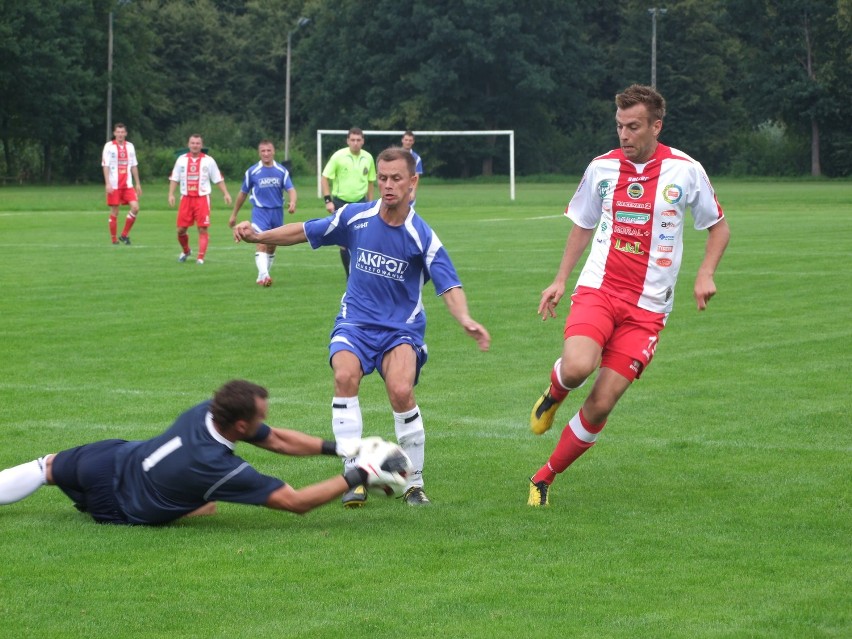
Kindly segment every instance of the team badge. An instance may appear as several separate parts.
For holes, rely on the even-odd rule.
[[[638,199],[642,197],[644,193],[644,188],[641,184],[637,183],[631,183],[627,189],[627,193],[630,198],[634,199]]]
[[[606,198],[612,191],[612,183],[608,180],[603,180],[598,183],[598,194],[601,199]]]

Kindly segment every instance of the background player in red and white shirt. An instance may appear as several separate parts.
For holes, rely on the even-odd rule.
[[[621,147],[592,160],[565,213],[573,223],[556,277],[542,293],[538,311],[543,320],[556,316],[555,309],[564,294],[566,282],[586,247],[595,240],[571,298],[571,308],[565,324],[563,352],[551,371],[549,388],[534,405],[530,419],[531,430],[540,436],[552,426],[556,411],[569,392],[582,386],[590,375],[600,366],[594,385],[579,411],[570,419],[548,461],[530,479],[529,506],[547,506],[549,488],[554,479],[595,443],[617,401],[650,363],[672,306],[674,289],[683,249],[682,236],[689,209],[696,229],[709,231],[704,257],[697,274],[693,292],[699,311],[716,292],[713,276],[728,243],[731,233],[702,165],[683,153],[657,142],[666,108],[664,98],[653,88],[635,84],[616,96],[616,126]]]
[[[168,198],[169,206],[175,207],[175,188],[180,185],[181,198],[177,216],[177,235],[182,251],[177,261],[184,262],[191,254],[187,230],[194,224],[198,226],[199,242],[197,264],[203,264],[209,241],[208,228],[210,224],[210,194],[214,183],[223,194],[226,204],[231,206],[232,200],[215,160],[210,156],[202,152],[203,140],[200,135],[194,134],[189,137],[188,144],[189,152],[179,157],[174,166],[170,179]]]
[[[115,138],[105,144],[102,155],[102,164],[107,202],[110,208],[109,225],[110,236],[113,244],[124,243],[130,245],[129,234],[139,210],[138,198],[143,194],[138,171],[138,164],[134,145],[126,140],[127,130],[123,123],[116,123],[113,132]],[[117,218],[121,205],[129,205],[129,210],[122,233],[117,238]]]

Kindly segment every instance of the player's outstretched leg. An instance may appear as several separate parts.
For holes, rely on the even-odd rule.
[[[30,495],[47,483],[46,472],[47,455],[38,459],[10,468],[0,471],[0,505],[7,505],[22,500]]]
[[[332,428],[336,441],[345,445],[349,442],[355,442],[360,439],[363,433],[363,421],[360,406],[359,397],[332,397]],[[357,508],[363,506],[367,499],[367,493],[363,484],[352,488],[342,496],[342,505],[347,508]],[[355,456],[343,460],[344,472],[355,467]]]
[[[394,412],[395,431],[399,445],[409,457],[412,463],[412,472],[408,482],[408,487],[402,497],[403,501],[410,506],[425,506],[431,503],[423,489],[423,470],[425,459],[425,431],[419,406],[415,405],[414,409],[401,413]]]
[[[576,390],[576,388],[569,388],[562,382],[559,372],[561,366],[562,358],[558,358],[551,371],[551,382],[549,387],[539,398],[534,405],[530,417],[530,428],[534,434],[540,435],[546,432],[552,427],[556,412],[571,390]]]

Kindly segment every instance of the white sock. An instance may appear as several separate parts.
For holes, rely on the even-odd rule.
[[[258,271],[258,278],[260,278],[268,275],[269,264],[268,259],[268,254],[265,252],[258,251],[255,255],[256,266]]]
[[[33,493],[42,486],[46,484],[46,456],[8,469],[0,471],[0,505],[10,504],[22,500]]]
[[[267,262],[267,272],[270,272],[274,262],[275,254],[266,254],[268,255]]]
[[[402,413],[393,412],[396,436],[399,444],[409,457],[412,463],[413,471],[408,480],[407,487],[416,486],[423,486],[423,480],[422,475],[425,456],[425,431],[419,407],[415,406],[412,410]]]
[[[335,439],[339,443],[346,445],[354,444],[361,439],[363,431],[363,423],[358,396],[349,398],[333,397],[332,402],[332,427]],[[355,467],[355,457],[344,459],[344,468],[348,469]]]

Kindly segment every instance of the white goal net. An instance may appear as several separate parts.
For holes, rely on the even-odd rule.
[[[415,137],[426,136],[508,136],[509,143],[508,148],[509,161],[510,199],[515,201],[515,163],[514,140],[514,130],[436,131],[416,131],[412,131]],[[323,135],[347,135],[349,130],[318,129],[316,138],[317,142],[317,196],[322,198],[321,181],[321,175],[324,165],[322,150]],[[380,130],[364,130],[364,136],[395,136],[400,137],[404,134],[403,130],[394,131]]]

